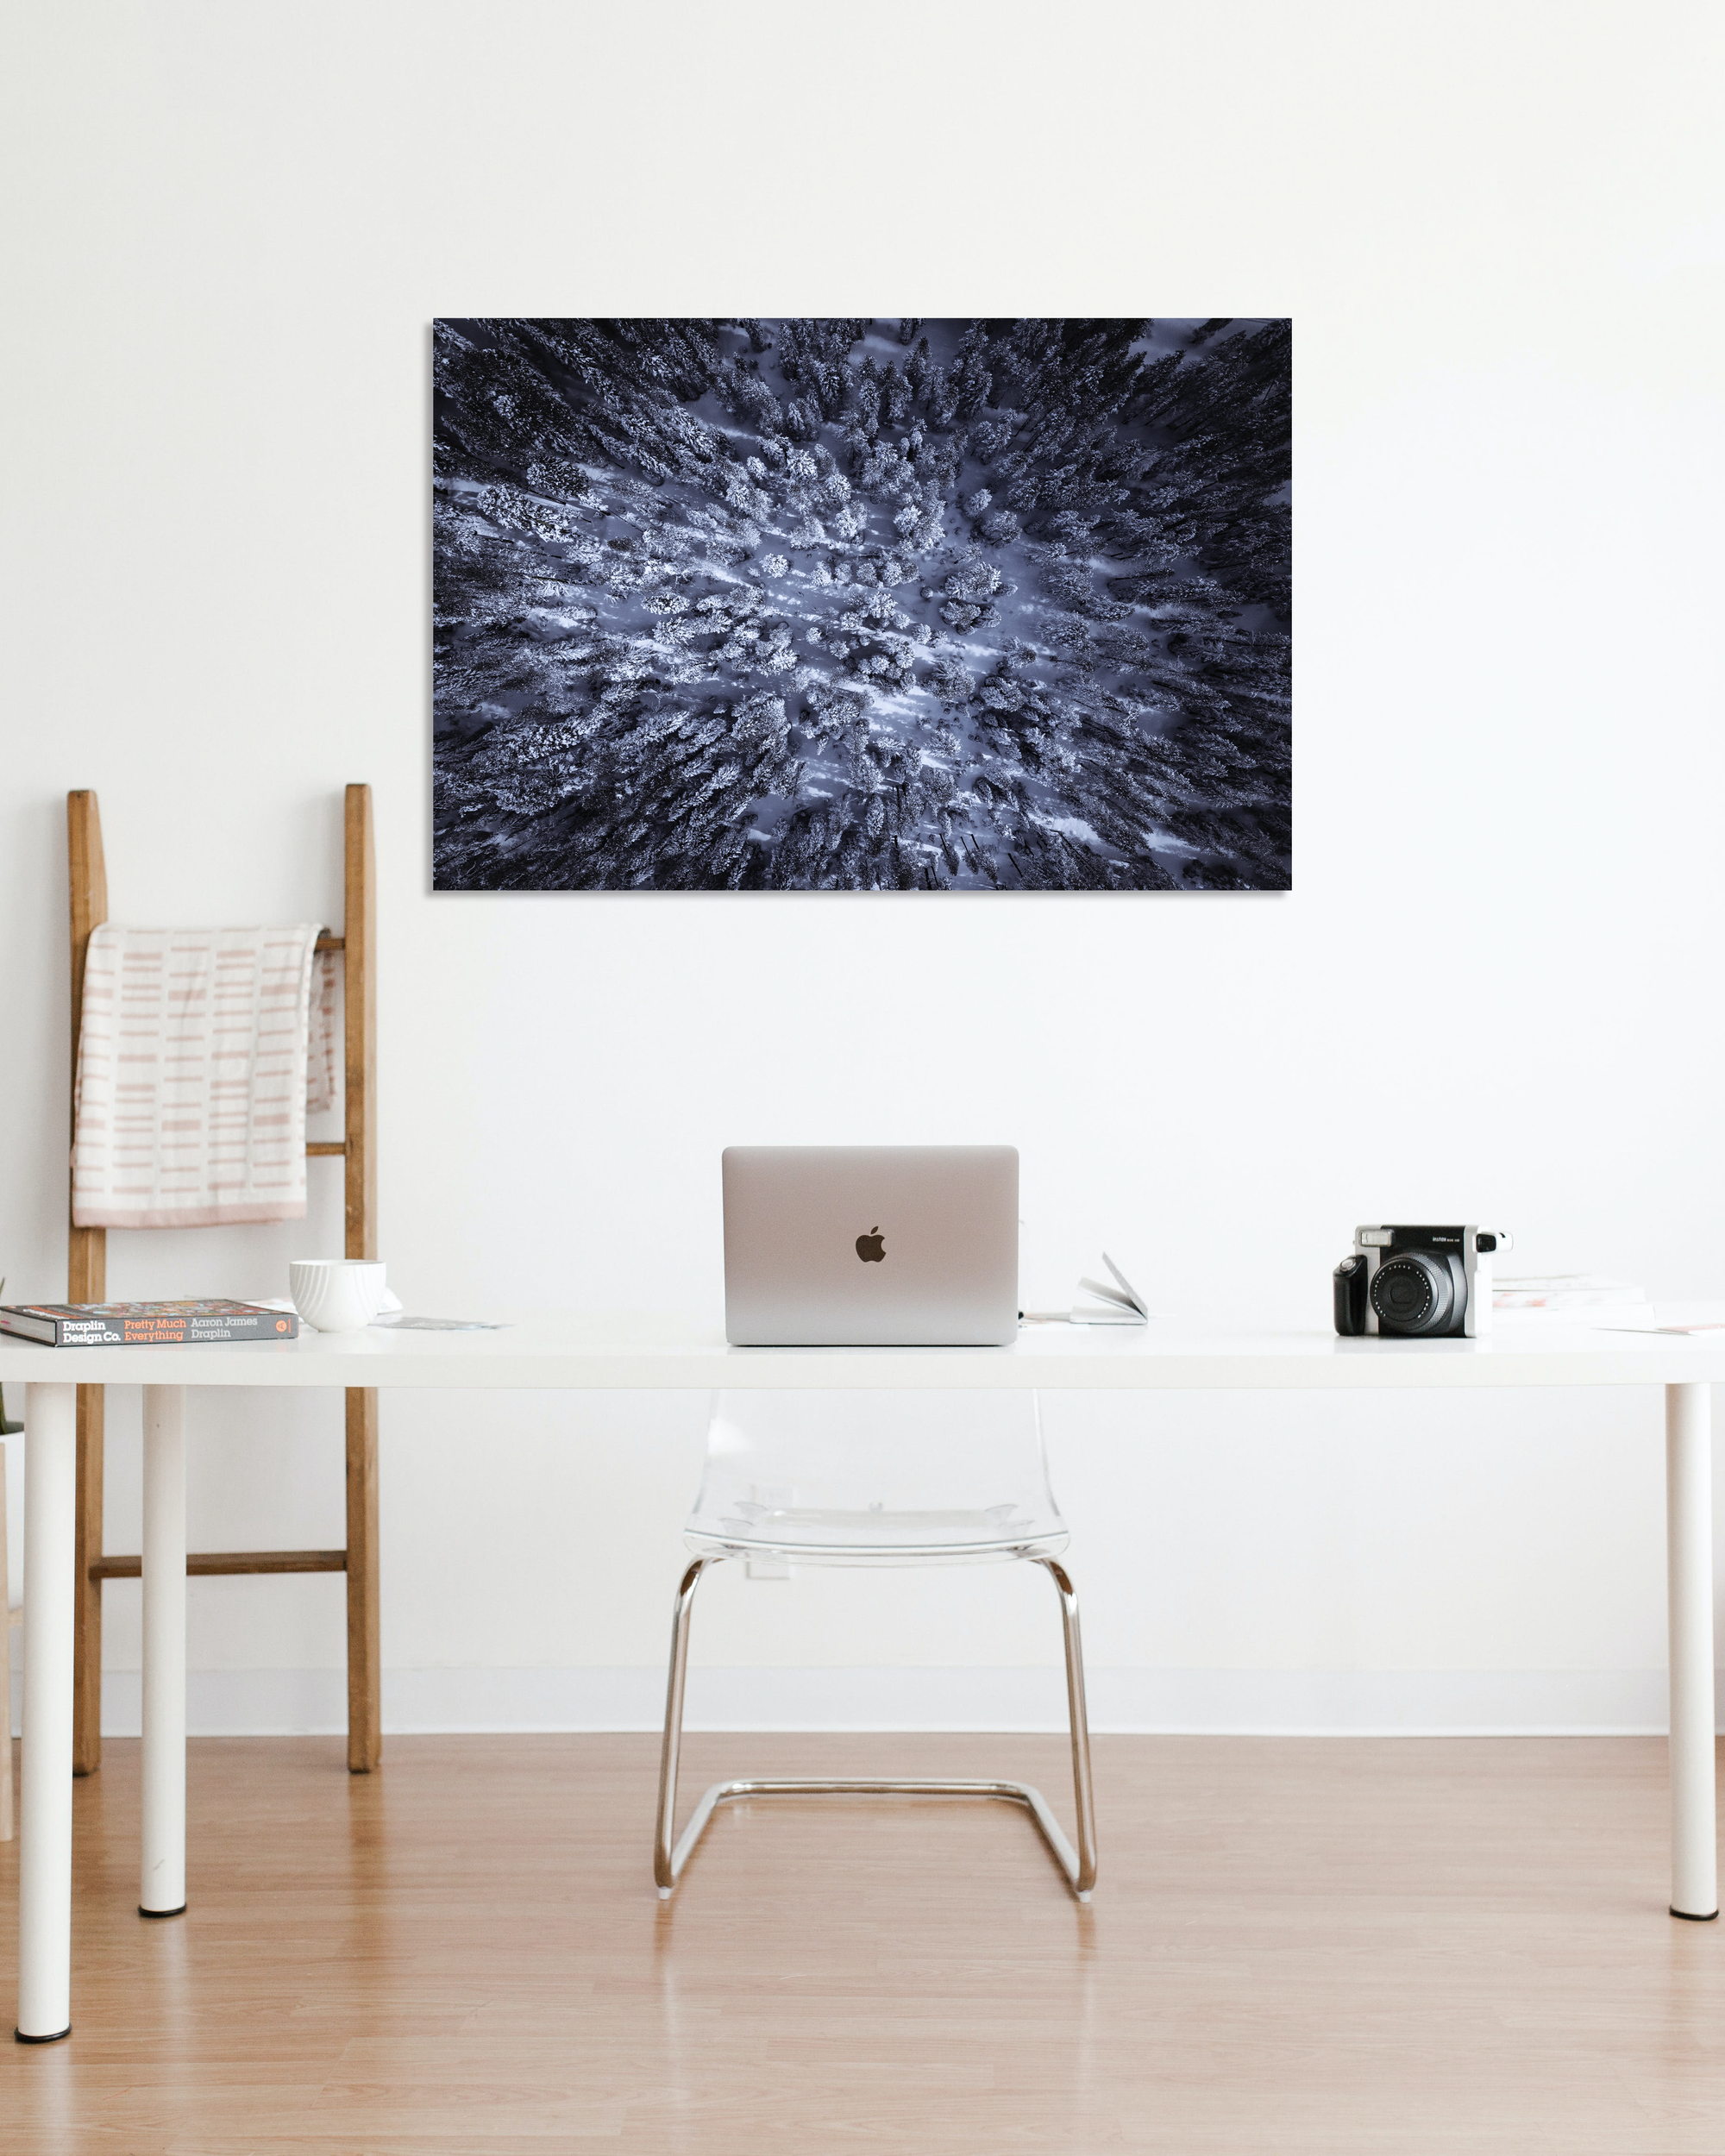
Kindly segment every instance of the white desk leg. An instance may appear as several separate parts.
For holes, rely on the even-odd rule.
[[[1666,1386],[1666,1430],[1671,1791],[1672,1854],[1672,1914],[1703,1921],[1717,1915],[1710,1423],[1710,1388],[1702,1382]]]
[[[179,1915],[185,1908],[186,1545],[184,1387],[147,1386],[143,1396],[142,1640],[142,1769],[141,1914],[153,1918]]]
[[[70,1937],[72,1868],[74,1532],[76,1473],[75,1388],[71,1383],[29,1382],[26,1390],[25,1637],[19,1913],[18,2039],[45,2043],[70,2034]]]

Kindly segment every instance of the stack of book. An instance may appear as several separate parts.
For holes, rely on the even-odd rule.
[[[0,1332],[34,1340],[53,1347],[185,1344],[289,1339],[298,1335],[298,1319],[292,1312],[224,1299],[70,1305],[0,1306]]]

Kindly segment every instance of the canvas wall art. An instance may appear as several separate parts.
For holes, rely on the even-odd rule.
[[[546,319],[440,320],[434,329],[434,883],[442,890],[980,892],[1287,889],[1290,886],[1290,323],[1279,319]]]

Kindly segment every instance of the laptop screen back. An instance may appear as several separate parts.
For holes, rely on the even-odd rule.
[[[1018,1316],[1018,1153],[1009,1146],[732,1148],[723,1155],[727,1338],[735,1345],[1004,1344],[1016,1338]]]

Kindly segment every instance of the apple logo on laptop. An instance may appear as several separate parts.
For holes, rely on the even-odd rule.
[[[856,1238],[856,1248],[858,1258],[866,1263],[883,1262],[884,1256],[884,1240],[877,1225],[873,1231]]]

